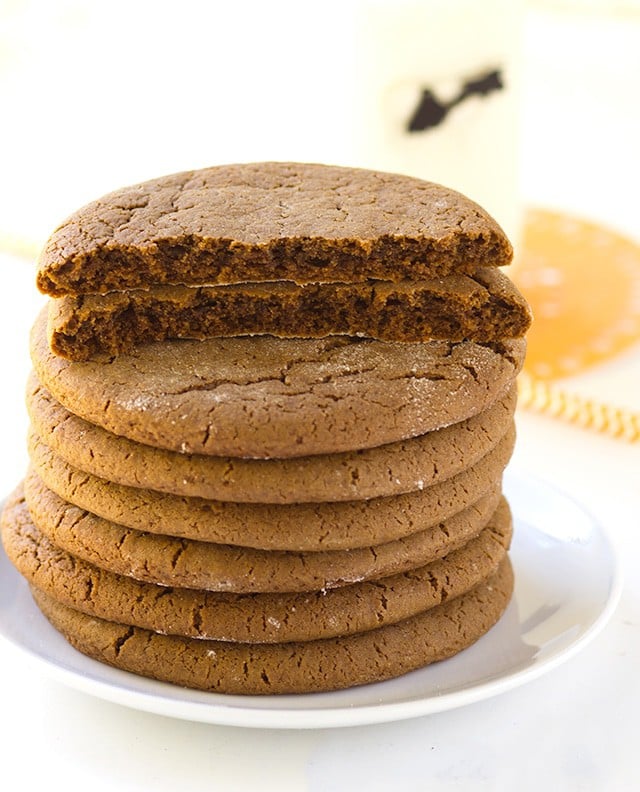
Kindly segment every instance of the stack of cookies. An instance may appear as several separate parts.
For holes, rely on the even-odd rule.
[[[512,249],[498,225],[479,206],[447,188],[402,176],[316,165],[264,163],[213,168],[170,176],[110,194],[79,211],[54,232],[42,255],[37,284],[53,298],[34,326],[31,346],[34,371],[28,384],[30,470],[2,513],[5,552],[30,584],[36,604],[78,650],[120,668],[189,687],[228,693],[264,694],[333,690],[397,676],[462,651],[490,629],[507,607],[514,584],[507,554],[512,521],[500,482],[514,444],[515,377],[522,365],[530,316],[526,302],[497,267],[509,263]]]

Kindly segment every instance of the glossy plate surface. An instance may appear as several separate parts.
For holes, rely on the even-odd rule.
[[[320,728],[359,725],[403,719],[451,709],[504,692],[537,677],[571,657],[597,634],[614,610],[620,593],[621,583],[614,551],[602,528],[576,502],[544,482],[511,471],[506,474],[504,488],[514,514],[515,530],[511,553],[516,577],[515,596],[500,622],[476,644],[455,657],[389,681],[332,693],[262,697],[231,696],[192,691],[113,669],[79,654],[50,626],[33,603],[26,583],[16,574],[0,547],[0,635],[27,653],[46,674],[78,690],[134,708],[183,719],[235,726],[281,728]]]

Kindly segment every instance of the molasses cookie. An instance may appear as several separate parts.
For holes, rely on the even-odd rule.
[[[515,384],[483,412],[466,420],[415,438],[361,451],[273,460],[258,460],[177,453],[141,444],[113,434],[72,414],[58,403],[32,373],[27,385],[27,405],[33,430],[53,452],[72,466],[112,482],[176,494],[225,501],[271,503],[320,502],[368,499],[424,489],[475,464],[495,446],[512,426],[516,402]]]
[[[268,334],[283,338],[321,338],[334,335],[358,336],[388,341],[413,342],[434,340],[492,342],[524,336],[531,319],[527,303],[510,280],[497,269],[481,268],[472,275],[458,275],[427,281],[403,281],[399,283],[372,281],[360,284],[317,283],[300,286],[289,282],[236,284],[223,286],[165,286],[99,295],[60,298],[49,302],[48,335],[52,352],[72,360],[86,360],[99,355],[116,355],[132,351],[139,344],[178,338],[203,339],[212,337]]]
[[[463,342],[396,343],[338,337],[318,340],[279,339],[268,336],[210,339],[203,341],[176,340],[146,345],[126,355],[81,363],[68,361],[50,352],[46,335],[46,311],[42,312],[34,326],[31,343],[32,359],[39,381],[67,410],[111,432],[147,445],[188,453],[257,458],[283,458],[359,450],[414,437],[463,420],[482,412],[507,390],[524,361],[524,339],[486,344]]]
[[[177,496],[112,483],[75,469],[58,457],[32,433],[29,444],[33,468],[48,487],[66,501],[118,524],[141,531],[211,542],[268,550],[306,551],[343,550],[380,544],[411,535],[466,508],[498,483],[513,451],[515,432],[510,430],[493,450],[472,467],[444,481],[427,488],[406,494],[363,501],[287,504],[236,503]]]
[[[513,573],[507,556],[496,572],[469,592],[400,622],[345,637],[279,644],[245,644],[161,635],[157,632],[98,619],[63,605],[40,590],[32,588],[36,603],[53,626],[79,651],[97,660],[127,671],[183,686],[220,693],[241,694],[273,694],[330,691],[392,678],[456,654],[474,643],[496,623],[508,605],[513,589]]]
[[[90,563],[118,574],[161,585],[239,593],[312,591],[327,590],[359,581],[372,580],[413,569],[442,557],[470,541],[487,525],[500,500],[500,487],[496,486],[464,510],[407,537],[375,546],[343,550],[308,552],[265,551],[136,531],[106,520],[66,502],[49,489],[35,473],[31,472],[24,481],[24,493],[31,517],[38,530],[60,548]]]
[[[509,510],[504,500],[479,535],[444,558],[404,573],[369,582],[360,582],[334,589],[294,594],[231,594],[173,587],[162,587],[118,575],[82,561],[56,546],[34,526],[23,497],[15,493],[2,516],[2,538],[8,557],[29,583],[63,604],[92,616],[172,635],[247,643],[279,643],[336,637],[367,631],[408,618],[468,591],[494,572],[505,556],[511,537],[511,520]]]
[[[513,250],[502,229],[482,208],[462,195],[443,186],[400,175],[322,165],[272,162],[221,166],[175,174],[118,190],[80,209],[54,231],[41,255],[37,279],[38,288],[50,295],[101,293],[164,284],[204,284],[286,280],[301,283],[329,281],[356,282],[372,278],[387,280],[420,280],[456,273],[471,273],[481,266],[500,266],[510,263]]]

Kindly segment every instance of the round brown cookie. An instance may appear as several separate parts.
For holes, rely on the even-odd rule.
[[[456,654],[475,642],[496,623],[507,607],[513,590],[513,574],[509,560],[506,556],[497,572],[469,592],[403,621],[351,636],[313,641],[278,644],[241,644],[161,635],[155,632],[97,619],[61,604],[37,589],[31,589],[36,603],[55,628],[78,650],[95,659],[124,670],[187,687],[228,694],[273,694],[329,691],[392,678]]]
[[[268,550],[343,550],[380,544],[413,534],[466,508],[499,481],[513,449],[516,434],[512,429],[496,447],[472,467],[451,478],[420,491],[396,496],[368,500],[305,504],[265,504],[225,502],[178,496],[115,484],[77,470],[58,457],[34,434],[30,435],[29,447],[33,467],[47,486],[66,501],[123,526],[153,533]]]
[[[516,403],[515,385],[483,412],[465,421],[416,438],[363,451],[321,456],[301,457],[291,460],[252,460],[176,453],[140,444],[115,435],[70,413],[51,396],[32,373],[27,386],[27,404],[34,432],[58,455],[72,466],[112,482],[176,494],[226,501],[272,503],[318,502],[366,499],[405,493],[430,486],[474,464],[493,448],[511,426]]]
[[[23,497],[16,493],[10,499],[2,515],[2,539],[9,559],[29,583],[63,604],[93,616],[172,635],[249,643],[279,643],[335,637],[363,632],[400,621],[467,592],[494,572],[506,554],[511,536],[511,520],[508,506],[504,500],[481,533],[463,547],[428,565],[372,582],[361,582],[328,591],[307,592],[300,594],[234,594],[158,586],[117,575],[76,558],[50,542],[34,525]]]
[[[285,592],[326,590],[358,581],[375,579],[409,570],[433,561],[466,544],[487,524],[501,497],[500,487],[496,487],[465,510],[408,537],[376,546],[349,550],[298,553],[256,550],[140,532],[112,523],[67,503],[46,487],[36,474],[31,472],[24,481],[25,496],[34,525],[55,544],[77,557],[113,572],[155,584],[241,593],[264,592]]]
[[[221,166],[169,175],[113,192],[77,211],[54,232],[41,254],[37,282],[40,289],[55,296],[148,287],[152,283],[194,284],[284,280],[301,282],[365,280],[371,278],[394,280],[440,277],[451,272],[472,272],[479,266],[500,266],[511,262],[512,249],[502,230],[484,210],[462,195],[444,187],[402,175],[315,164],[265,162]]]
[[[290,282],[252,283],[210,286],[165,286],[76,297],[64,297],[49,301],[48,330],[50,346],[55,353],[71,360],[83,361],[99,355],[116,355],[129,352],[140,344],[178,338],[201,339],[220,337],[268,334],[283,338],[322,338],[333,335],[359,336],[387,341],[416,342],[435,340],[493,342],[523,336],[530,325],[531,315],[528,305],[513,283],[496,268],[482,268],[471,275],[457,275],[424,281],[369,281],[360,284],[338,283],[316,283],[299,286]]]
[[[318,340],[278,339],[266,336],[210,339],[203,341],[176,340],[146,345],[125,356],[82,363],[68,361],[51,353],[46,336],[46,311],[42,311],[34,326],[31,341],[32,360],[39,380],[67,410],[116,434],[149,445],[187,453],[260,458],[296,457],[369,448],[420,435],[465,419],[486,409],[509,387],[522,364],[526,345],[523,339],[487,345],[470,342],[395,343],[339,337]]]

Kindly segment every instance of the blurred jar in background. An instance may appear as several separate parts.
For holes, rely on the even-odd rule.
[[[521,208],[518,190],[518,90],[521,43],[522,4],[515,0],[365,0],[359,4],[356,28],[357,72],[355,107],[356,141],[359,162],[368,167],[403,173],[445,184],[466,194],[490,211],[517,245],[521,222]]]
[[[640,0],[529,0],[526,22],[524,53],[521,186],[528,204],[551,209],[605,224],[639,240],[637,185],[640,179],[640,158],[637,153],[640,133]]]

